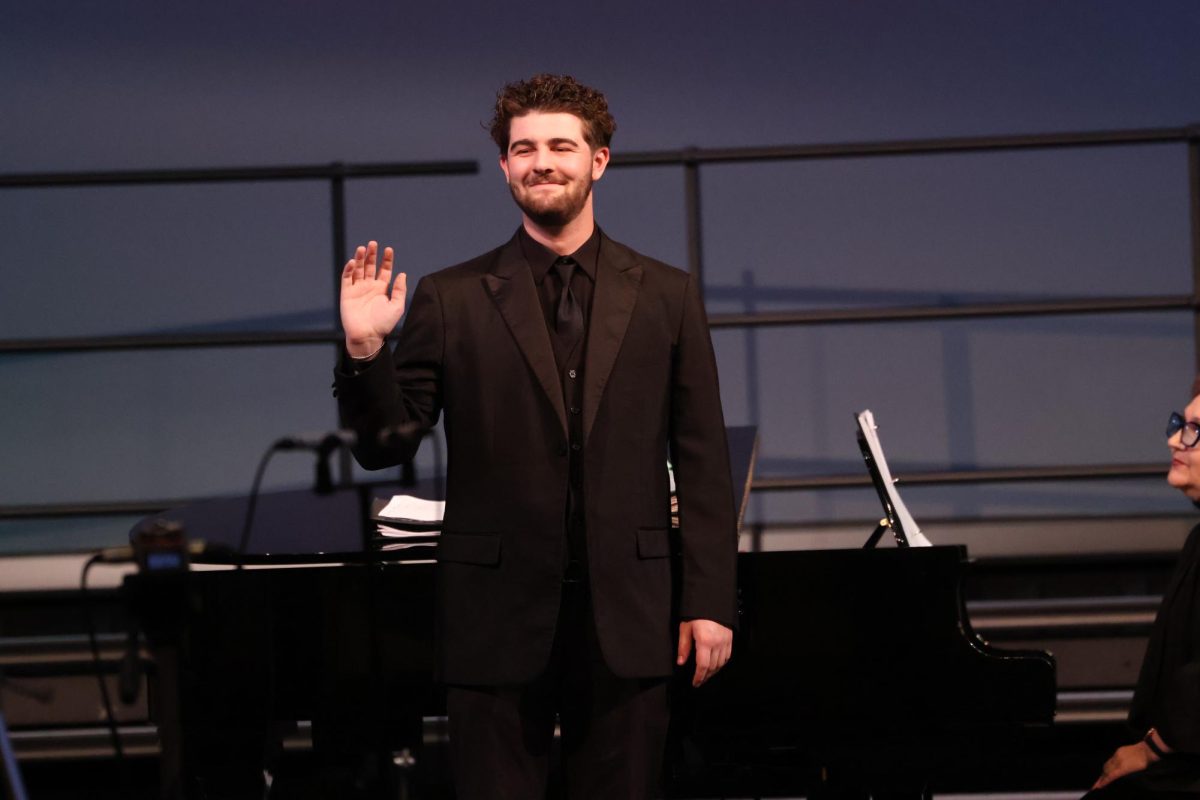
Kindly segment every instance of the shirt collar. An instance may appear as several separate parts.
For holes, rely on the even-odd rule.
[[[518,236],[522,252],[530,266],[535,283],[540,285],[559,256],[531,237],[523,226],[519,229]],[[592,234],[585,243],[569,256],[579,264],[583,271],[594,283],[596,274],[600,244],[600,228],[595,226]]]

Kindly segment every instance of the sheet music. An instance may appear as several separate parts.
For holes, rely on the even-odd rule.
[[[445,508],[445,502],[428,500],[408,495],[395,495],[376,515],[381,518],[399,521],[432,525],[440,524],[444,516]]]
[[[378,524],[376,530],[378,535],[392,539],[419,539],[424,540],[440,535],[440,529],[436,528],[423,528],[418,530],[414,530],[398,528],[383,524]]]
[[[376,531],[377,535],[393,540],[413,539],[415,544],[425,544],[439,535],[445,509],[445,502],[429,500],[409,495],[396,495],[386,502],[381,497],[372,502],[373,511],[372,516],[377,523]]]
[[[389,543],[379,545],[378,549],[382,552],[399,551],[420,548],[431,548],[430,552],[435,552],[436,543],[430,542],[387,542]]]
[[[856,414],[856,419],[867,443],[868,447],[884,481],[886,491],[910,546],[931,546],[931,542],[923,534],[907,509],[896,488],[885,459],[872,412],[868,409]]]

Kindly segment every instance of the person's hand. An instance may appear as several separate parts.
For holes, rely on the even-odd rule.
[[[1101,788],[1126,775],[1144,770],[1157,758],[1143,741],[1118,748],[1110,758],[1104,764],[1101,775],[1092,787],[1093,790]]]
[[[352,357],[365,358],[377,352],[403,315],[406,296],[406,273],[399,273],[389,296],[388,287],[391,280],[394,255],[392,247],[384,248],[382,261],[376,269],[378,243],[372,240],[366,247],[360,246],[356,249],[355,257],[347,262],[342,273],[340,295],[340,313],[348,352]]]
[[[677,655],[677,665],[685,665],[694,643],[696,667],[692,683],[697,688],[724,666],[731,656],[733,635],[731,629],[714,621],[702,619],[680,622]]]

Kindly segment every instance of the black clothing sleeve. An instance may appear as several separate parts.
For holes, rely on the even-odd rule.
[[[338,400],[340,425],[356,432],[357,442],[352,450],[360,464],[367,469],[380,469],[413,459],[422,437],[438,420],[442,405],[441,385],[444,333],[441,305],[435,282],[427,276],[417,283],[394,353],[383,352],[364,364],[350,365],[345,354],[335,373],[335,389]],[[380,441],[380,433],[386,431],[404,434],[390,436],[386,444]]]

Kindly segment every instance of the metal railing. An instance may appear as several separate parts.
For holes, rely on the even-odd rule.
[[[107,187],[123,186],[306,181],[329,181],[334,304],[333,319],[337,319],[336,299],[340,288],[340,275],[347,253],[346,232],[345,184],[347,180],[370,178],[434,177],[478,174],[479,163],[470,159],[432,162],[340,163],[313,165],[179,169],[19,173],[0,174],[0,189]],[[308,344],[340,341],[337,331],[290,331],[210,334],[184,334],[18,339],[0,339],[0,352],[13,354],[115,350]]]
[[[688,269],[704,284],[701,171],[703,165],[747,162],[911,156],[957,153],[1131,146],[1174,143],[1187,145],[1193,295],[1062,299],[1048,301],[712,314],[709,321],[712,328],[892,323],[997,317],[1087,315],[1192,310],[1197,350],[1200,359],[1200,159],[1200,126],[1185,127],[980,137],[968,137],[766,147],[688,149],[618,154],[612,159],[612,168],[681,166],[684,174]],[[130,171],[0,174],[0,189],[262,181],[329,180],[334,278],[337,284],[345,254],[345,180],[369,177],[442,176],[478,173],[477,161],[438,162]],[[0,339],[0,354],[21,354],[191,348],[332,344],[342,341],[339,330],[316,330]],[[1160,464],[1092,465],[961,470],[899,474],[906,484],[937,484],[1114,479],[1156,477],[1165,473]],[[147,514],[197,498],[176,498],[172,500],[0,506],[0,519]],[[756,478],[752,488],[758,492],[832,489],[870,486],[867,475],[824,475]]]

